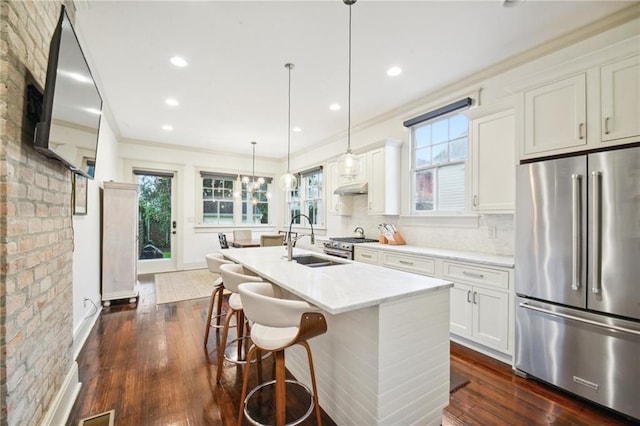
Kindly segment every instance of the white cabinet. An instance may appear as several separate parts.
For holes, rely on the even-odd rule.
[[[379,263],[379,250],[362,247],[357,243],[354,248],[354,260],[359,262],[372,264],[377,266]]]
[[[423,256],[414,256],[401,253],[396,253],[382,252],[382,265],[387,267],[429,276],[434,277],[436,273],[436,261],[435,259]]]
[[[450,303],[451,321],[451,333],[507,354],[511,354],[513,345],[510,337],[511,299],[509,291],[510,274],[507,270],[457,262],[443,261],[442,270],[442,278],[454,281],[454,286],[451,291]]]
[[[587,143],[586,132],[587,107],[586,100],[586,74],[583,73],[524,92],[524,155],[537,154],[551,154],[558,150],[569,148],[585,147]]]
[[[473,196],[472,205],[474,210],[484,212],[496,212],[513,211],[515,194],[515,121],[513,109],[493,114],[473,120],[471,124],[472,170],[472,180]]]
[[[601,72],[601,109],[602,113],[601,132],[602,141],[610,141],[640,136],[640,55],[618,61],[602,67]]]
[[[335,215],[345,215],[347,216],[352,214],[352,196],[343,196],[334,194],[334,190],[340,185],[341,179],[337,172],[337,162],[332,162],[327,164],[327,179],[328,185],[327,187],[328,191],[327,195],[328,203],[328,213]]]
[[[109,306],[111,300],[128,299],[130,303],[134,303],[138,294],[137,268],[138,248],[138,185],[134,184],[111,182],[105,182],[102,197],[102,301],[105,306]]]
[[[524,91],[522,95],[521,108],[521,128],[520,135],[522,139],[520,158],[527,159],[574,152],[640,141],[640,54],[616,59],[611,62],[587,69],[575,75],[568,77]]]
[[[400,155],[401,141],[386,140],[383,147],[372,150],[367,153],[368,199],[368,214],[397,215],[400,213]]]

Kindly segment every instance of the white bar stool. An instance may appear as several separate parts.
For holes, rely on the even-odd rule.
[[[220,329],[224,327],[221,324],[222,311],[224,287],[221,275],[214,282],[214,289],[211,295],[206,325],[204,341],[204,347],[206,352],[209,338],[210,330],[212,328]],[[208,270],[212,273],[220,274],[220,266],[224,264],[233,264],[234,262],[227,260],[222,254],[212,253],[205,256]],[[213,315],[214,305],[216,301],[216,316]],[[215,324],[212,322],[215,318]]]
[[[312,412],[315,406],[317,424],[321,426],[321,411],[318,401],[316,382],[311,351],[306,340],[325,333],[327,329],[326,319],[318,308],[304,301],[284,299],[280,288],[270,283],[242,283],[238,288],[246,317],[252,322],[251,337],[254,344],[249,351],[245,368],[238,420],[238,425],[241,426],[244,415],[252,424],[260,424],[250,416],[247,410],[247,403],[254,393],[266,386],[275,385],[275,413],[277,426],[286,425],[286,383],[296,383],[304,387],[312,396],[310,407],[303,416],[287,425],[295,425],[305,420]],[[312,387],[312,391],[302,384],[285,379],[285,349],[296,344],[302,345],[307,353]],[[250,362],[256,353],[263,351],[273,353],[275,364],[275,380],[260,384],[247,395]]]
[[[263,279],[255,275],[249,270],[238,264],[224,264],[220,266],[220,272],[224,288],[231,293],[228,300],[230,311],[227,315],[223,328],[223,332],[222,339],[218,348],[218,362],[216,380],[219,384],[222,374],[223,364],[225,359],[236,364],[241,364],[245,363],[242,352],[242,342],[249,337],[244,335],[244,328],[245,321],[242,302],[238,293],[238,285],[247,282],[261,282]],[[236,359],[226,357],[225,352],[231,320],[235,315],[236,319],[236,327],[237,335],[235,339],[228,343],[230,344],[237,342],[238,347]]]

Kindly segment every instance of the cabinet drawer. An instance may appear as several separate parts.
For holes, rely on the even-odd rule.
[[[379,252],[376,250],[355,247],[354,260],[360,262],[372,264],[376,265],[378,264]]]
[[[457,282],[462,282],[474,284],[479,284],[504,289],[509,289],[509,271],[497,269],[487,267],[443,261],[443,278],[450,279]]]
[[[383,258],[383,266],[402,270],[430,276],[435,276],[435,260],[430,258],[426,258],[414,256],[397,254],[384,253]]]

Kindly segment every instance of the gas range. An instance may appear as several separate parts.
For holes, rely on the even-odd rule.
[[[378,239],[357,238],[351,237],[339,237],[337,238],[330,238],[330,240],[324,243],[324,253],[330,255],[352,260],[353,260],[354,249],[354,245],[360,243],[378,242]]]

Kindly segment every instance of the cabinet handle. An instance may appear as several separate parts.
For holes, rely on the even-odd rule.
[[[413,266],[414,264],[414,263],[409,261],[399,260],[399,263],[404,265]]]
[[[462,271],[463,275],[467,276],[481,279],[484,278],[484,275],[479,273],[475,273],[466,271]]]
[[[478,206],[478,197],[479,196],[475,195],[473,197],[473,206],[476,207]]]
[[[368,205],[369,210],[373,209],[372,208],[372,202],[369,202]]]
[[[471,303],[471,292],[469,289],[467,292],[467,302],[470,303]]]
[[[475,290],[473,293],[473,303],[476,304],[477,304],[477,298],[476,300],[477,294],[477,293]]]
[[[367,254],[360,254],[360,257],[367,258],[372,258],[372,256]]]
[[[610,135],[609,125],[610,117],[606,117],[604,123],[605,131],[604,133],[608,135],[609,133]]]
[[[579,126],[578,132],[579,136],[579,139],[582,140],[584,139],[584,135],[583,133],[584,127],[584,123],[580,123]]]

